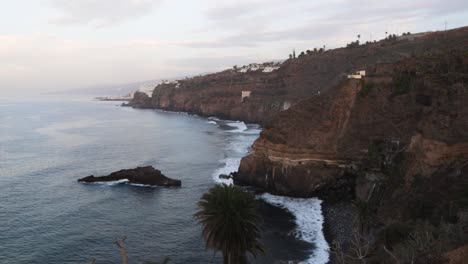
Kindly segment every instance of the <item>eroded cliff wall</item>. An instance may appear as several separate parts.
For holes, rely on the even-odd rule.
[[[408,57],[419,55],[429,52],[453,48],[468,42],[468,28],[463,28],[447,33],[434,33],[412,40],[385,40],[352,48],[342,48],[330,50],[323,52],[311,52],[307,55],[285,61],[276,69],[266,71],[259,67],[246,70],[235,68],[216,73],[179,80],[175,82],[159,84],[154,90],[152,97],[147,97],[142,94],[136,94],[130,105],[139,108],[154,108],[175,111],[184,111],[206,116],[217,116],[222,118],[239,120],[260,123],[304,99],[327,92],[327,90],[337,86],[348,73],[370,67],[378,63],[392,63]],[[251,91],[251,96],[242,101],[241,97],[241,91]]]
[[[409,58],[395,64],[379,64],[368,69],[366,78],[360,80],[344,79],[341,83],[321,94],[303,101],[267,121],[259,139],[254,143],[252,153],[242,160],[236,183],[261,187],[275,193],[293,196],[307,197],[331,193],[330,188],[334,188],[341,193],[340,186],[349,186],[357,169],[363,169],[370,166],[368,159],[378,159],[386,153],[373,154],[374,148],[381,152],[383,148],[393,149],[415,157],[407,170],[407,176],[422,175],[430,175],[445,162],[458,157],[466,157],[468,153],[468,90],[466,86],[468,79],[468,60],[466,49],[446,51],[436,55]],[[370,164],[377,167],[381,164]]]

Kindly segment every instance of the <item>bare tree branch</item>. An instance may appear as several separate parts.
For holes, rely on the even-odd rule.
[[[128,264],[127,259],[126,251],[125,247],[124,242],[127,238],[125,235],[122,239],[119,239],[115,241],[115,243],[120,249],[122,257],[123,263],[124,264]]]
[[[400,262],[396,257],[396,256],[389,251],[384,244],[383,248],[387,254],[389,254],[394,260],[395,258],[396,263],[399,264]]]

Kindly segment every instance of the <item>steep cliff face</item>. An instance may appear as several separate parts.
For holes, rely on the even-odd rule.
[[[468,42],[468,28],[464,28],[446,33],[433,33],[411,41],[407,40],[393,41],[387,40],[352,48],[341,48],[319,53],[314,53],[295,59],[287,60],[277,67],[268,66],[245,68],[234,68],[217,73],[189,78],[170,83],[164,83],[157,86],[154,91],[152,97],[146,98],[138,97],[130,103],[133,107],[142,108],[155,108],[176,111],[190,112],[206,116],[216,116],[228,119],[233,119],[260,123],[306,98],[327,92],[327,90],[337,86],[348,73],[369,67],[378,63],[392,63],[411,56],[460,46]],[[251,95],[243,100],[241,96],[242,91],[250,91]],[[264,69],[270,67],[269,71]]]
[[[236,183],[261,187],[273,192],[286,195],[305,197],[331,193],[329,188],[337,188],[341,194],[340,185],[346,186],[355,179],[349,175],[370,164],[365,160],[380,157],[369,157],[375,149],[387,148],[405,152],[414,156],[412,163],[407,172],[408,177],[420,174],[428,176],[448,160],[468,156],[468,94],[465,84],[468,79],[467,57],[464,50],[440,54],[434,57],[412,58],[396,64],[382,64],[369,68],[367,77],[361,80],[345,79],[338,85],[324,93],[303,101],[267,121],[259,139],[254,143],[252,153],[242,160]]]
[[[368,263],[445,263],[462,259],[458,254],[465,254],[468,241],[468,86],[468,48],[461,48],[409,58],[394,64],[380,64],[368,68],[366,77],[360,81],[345,79],[324,93],[300,102],[266,121],[259,139],[255,142],[251,153],[242,159],[238,172],[234,178],[234,184],[255,186],[276,194],[303,197],[321,196],[329,205],[340,201],[339,209],[325,209],[325,223],[335,223],[339,227],[352,226],[344,231],[329,231],[334,239],[341,239],[334,242],[332,263],[354,263],[355,259],[362,258]],[[332,212],[344,208],[354,212],[354,217],[340,219]],[[347,262],[337,261],[345,253]],[[329,225],[325,230],[334,230]]]

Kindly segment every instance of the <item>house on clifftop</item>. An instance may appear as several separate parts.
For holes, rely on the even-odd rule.
[[[246,98],[250,97],[251,95],[251,91],[242,91],[241,94],[241,102],[244,102]]]
[[[365,70],[361,70],[359,71],[358,71],[353,74],[351,74],[347,75],[347,78],[350,79],[361,79],[366,75],[366,71]]]

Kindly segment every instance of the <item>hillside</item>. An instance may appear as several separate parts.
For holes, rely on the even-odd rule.
[[[320,197],[330,204],[346,202],[360,226],[359,241],[364,241],[371,247],[367,258],[374,263],[396,263],[390,254],[394,254],[400,263],[448,263],[449,256],[466,256],[468,239],[468,89],[468,45],[461,47],[407,58],[397,63],[386,63],[368,67],[366,77],[360,80],[345,79],[322,94],[302,101],[265,122],[260,138],[254,143],[252,153],[243,158],[238,173],[234,179],[235,184],[255,186],[270,192],[289,196],[308,197]],[[342,237],[329,225],[333,239],[339,238],[348,243],[347,248],[352,251],[354,231],[348,230]],[[326,222],[342,226],[349,225],[351,219],[340,219],[326,210]],[[459,247],[458,251],[447,253]],[[411,254],[415,262],[410,262]]]
[[[230,69],[222,72],[157,85],[151,97],[138,92],[131,106],[142,108],[157,108],[262,123],[263,131],[252,147],[252,152],[243,159],[234,180],[235,184],[252,186],[277,194],[298,197],[321,197],[325,202],[324,210],[327,236],[334,253],[332,263],[464,263],[468,252],[468,145],[468,27],[444,32],[435,32],[388,40],[353,47],[317,52],[284,61],[277,69],[264,70],[268,66]],[[348,79],[346,74],[365,69],[366,75],[361,79]],[[242,91],[251,91],[250,97],[241,100]],[[349,262],[340,261],[340,256],[351,255]]]
[[[408,57],[415,56],[430,52],[435,52],[465,45],[468,41],[468,27],[445,32],[438,32],[425,34],[418,37],[397,40],[391,39],[350,48],[342,48],[330,50],[323,52],[311,52],[307,55],[294,59],[288,59],[278,66],[270,64],[252,67],[248,70],[238,67],[215,73],[163,83],[156,87],[151,97],[141,94],[136,94],[131,106],[139,108],[156,108],[174,111],[184,111],[206,116],[214,115],[228,119],[241,120],[260,123],[279,112],[284,110],[301,100],[317,94],[322,93],[341,82],[343,76],[354,71],[367,68],[378,63],[392,63]],[[241,98],[241,91],[250,91],[251,95],[243,101]]]

